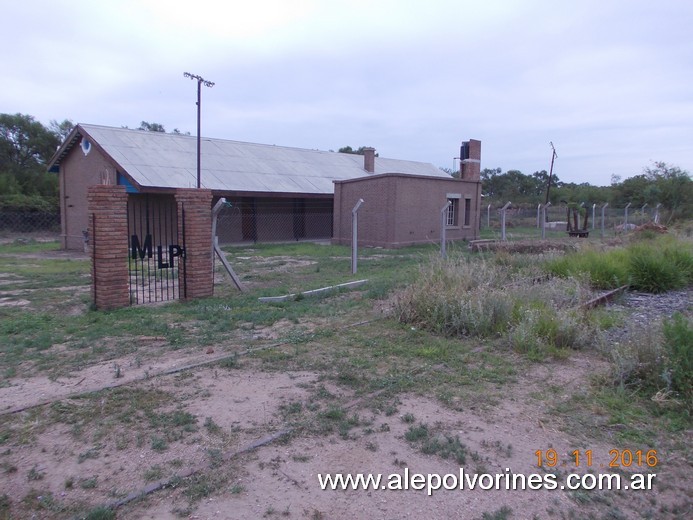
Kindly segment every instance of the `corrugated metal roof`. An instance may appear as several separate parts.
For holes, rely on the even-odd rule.
[[[332,194],[334,180],[348,180],[376,174],[397,173],[449,178],[447,174],[432,164],[376,157],[374,174],[364,171],[364,156],[357,155],[215,139],[203,138],[201,142],[201,183],[204,188],[223,191],[280,192],[314,194]],[[82,133],[95,142],[141,187],[187,188],[196,186],[197,150],[197,137],[91,125],[78,125],[69,143],[64,144],[51,162],[51,167],[59,163]]]

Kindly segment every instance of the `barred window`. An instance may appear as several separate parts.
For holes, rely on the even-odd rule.
[[[458,226],[459,204],[459,198],[448,198],[449,205],[447,211],[447,223],[446,221],[447,226]]]

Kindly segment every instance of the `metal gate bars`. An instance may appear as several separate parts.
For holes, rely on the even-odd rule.
[[[178,228],[178,220],[176,200],[172,195],[139,195],[131,194],[128,198],[128,229],[129,251],[128,259],[130,303],[135,304],[162,302],[181,298],[186,296],[185,241],[185,210],[182,209],[180,235]],[[179,243],[181,236],[183,244]]]

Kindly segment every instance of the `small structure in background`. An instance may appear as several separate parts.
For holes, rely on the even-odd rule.
[[[567,213],[567,232],[570,237],[574,237],[587,238],[589,235],[589,230],[588,226],[589,214],[583,204],[578,205],[570,204],[566,207]],[[581,216],[582,218],[582,227],[579,227],[579,222]]]

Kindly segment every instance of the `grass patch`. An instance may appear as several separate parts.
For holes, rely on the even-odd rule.
[[[415,325],[439,334],[456,337],[467,336],[489,339],[504,337],[509,346],[533,359],[542,359],[548,356],[564,357],[566,349],[579,348],[590,341],[593,330],[580,316],[569,309],[587,298],[589,291],[578,279],[554,279],[537,283],[537,271],[530,269],[509,269],[505,266],[485,261],[472,262],[462,256],[448,260],[432,259],[429,265],[422,267],[418,279],[400,294],[395,306],[396,317],[402,322]]]
[[[454,459],[458,464],[462,465],[466,462],[467,448],[460,443],[459,436],[453,437],[449,435],[441,433],[433,433],[427,424],[411,425],[405,434],[405,439],[409,442],[417,446],[420,451],[425,454],[434,454],[439,456],[444,459]]]
[[[693,244],[689,241],[683,241],[671,236],[661,236],[650,239],[636,241],[624,248],[615,248],[604,252],[589,248],[585,248],[578,252],[548,261],[545,269],[557,276],[566,277],[586,275],[592,286],[598,289],[613,289],[623,285],[629,285],[634,289],[645,292],[658,293],[685,287],[693,283]]]

